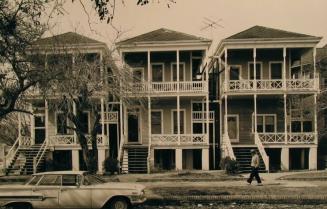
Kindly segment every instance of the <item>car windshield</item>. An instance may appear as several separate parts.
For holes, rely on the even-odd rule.
[[[100,177],[96,175],[88,174],[84,176],[84,185],[92,185],[106,183],[106,181]]]

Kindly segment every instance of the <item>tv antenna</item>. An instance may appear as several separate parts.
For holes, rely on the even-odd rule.
[[[221,24],[220,23],[223,19],[221,18],[217,20],[214,20],[208,17],[204,17],[202,23],[203,21],[204,26],[199,30],[204,31],[210,29],[211,37],[212,40],[213,38],[213,30],[220,28],[224,28],[225,27]]]

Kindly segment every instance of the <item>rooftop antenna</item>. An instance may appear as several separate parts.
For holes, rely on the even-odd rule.
[[[217,20],[214,20],[208,17],[204,17],[202,23],[203,21],[204,26],[199,30],[204,31],[210,29],[211,37],[212,40],[213,38],[213,30],[218,28],[218,27],[220,28],[224,28],[224,26],[218,22],[220,22],[224,19],[221,18]]]

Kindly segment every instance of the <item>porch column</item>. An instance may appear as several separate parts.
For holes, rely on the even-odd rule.
[[[286,47],[284,47],[283,50],[283,85],[285,91],[287,89],[286,82]]]
[[[119,143],[117,143],[118,151],[119,155],[118,153],[118,160],[120,161],[122,157],[121,154],[122,156],[121,150],[122,152],[122,146],[124,142],[123,127],[123,110],[122,99],[120,99],[119,106],[119,135],[118,137]]]
[[[104,172],[103,163],[105,160],[105,149],[98,149],[98,174],[103,174]]]
[[[72,149],[72,170],[75,171],[79,171],[79,150],[74,149],[73,151]]]
[[[49,101],[45,100],[45,139],[47,144],[49,144],[50,140],[49,137],[49,115],[48,102]]]
[[[317,147],[311,147],[309,150],[309,170],[317,170]]]
[[[205,148],[203,149],[202,150],[202,170],[209,170],[209,148]]]
[[[285,144],[288,144],[288,140],[287,127],[287,102],[286,104],[287,100],[287,95],[285,94],[283,95],[284,101],[284,133],[285,137],[284,141],[285,139]]]
[[[225,89],[225,95],[228,90],[229,88],[228,82],[229,84],[229,75],[228,77],[229,72],[227,58],[228,60],[228,53],[227,55],[228,51],[227,48],[225,48],[224,53],[225,63],[224,61],[225,69],[225,83],[224,81]]]
[[[181,142],[180,141],[181,136],[179,135],[181,134],[180,131],[180,99],[179,90],[180,92],[179,73],[180,70],[179,65],[180,59],[179,54],[179,50],[176,50],[176,59],[177,67],[176,65],[177,69],[177,124],[178,128],[177,126],[178,141],[178,145],[180,145]],[[185,133],[185,130],[184,131]]]
[[[150,167],[151,163],[152,162],[150,161],[154,159],[151,159],[151,149],[152,132],[151,123],[152,123],[151,118],[151,99],[148,95],[148,137],[149,135],[148,140],[148,157],[147,162],[148,160],[147,168],[147,172],[150,173],[151,171]]]
[[[254,98],[254,132],[256,135],[257,131],[257,96],[255,93]]]
[[[76,104],[73,100],[73,114],[76,115]],[[74,137],[73,135],[74,139],[74,144],[77,144],[77,135],[75,130],[74,132]],[[75,129],[75,126],[74,127]]]
[[[253,48],[253,61],[254,65],[253,70],[254,68],[254,75],[253,73],[254,77],[254,82],[253,87],[254,85],[254,90],[258,89],[257,88],[257,84],[256,73],[256,48]]]
[[[317,118],[317,94],[314,94],[314,143],[317,144],[318,144],[318,133]]]
[[[35,123],[33,110],[33,106],[31,103],[29,109],[31,110],[29,111],[33,114],[30,115],[31,125],[31,143],[32,145],[35,144]]]
[[[313,73],[314,83],[314,87],[315,89],[319,89],[319,79],[315,77],[317,77],[316,72],[316,47],[314,47],[313,50]]]
[[[282,147],[281,152],[281,170],[284,171],[288,171],[289,169],[289,148],[287,147]]]
[[[177,148],[175,152],[175,160],[176,170],[178,171],[183,169],[182,164],[183,160],[182,159],[182,149],[178,148]]]
[[[104,123],[105,118],[104,107],[104,98],[101,98],[101,118],[102,132],[101,131],[102,137],[102,143],[104,143],[106,142],[104,141],[108,139],[105,139],[105,122]],[[109,141],[108,142],[109,144]]]

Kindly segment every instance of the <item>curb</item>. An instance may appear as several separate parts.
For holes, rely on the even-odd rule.
[[[214,182],[231,181],[244,181],[248,178],[239,177],[241,178],[221,178],[217,179],[213,178],[209,179],[202,179],[182,178],[172,178],[154,179],[137,179],[136,182]]]
[[[165,204],[180,202],[194,203],[195,202],[212,202],[235,203],[258,203],[279,204],[283,203],[294,204],[318,204],[327,203],[327,195],[201,195],[192,195],[190,196],[163,196],[165,197],[157,196],[150,196],[146,199],[148,203]]]

